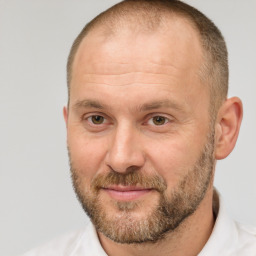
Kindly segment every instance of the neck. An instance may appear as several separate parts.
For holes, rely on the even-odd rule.
[[[108,255],[112,256],[116,256],[120,255],[125,256],[140,256],[145,255],[149,256],[162,255],[169,255],[176,256],[180,255],[187,256],[193,256],[198,255],[206,243],[211,234],[214,224],[214,217],[212,207],[213,190],[211,186],[210,186],[204,198],[199,206],[195,212],[181,223],[179,227],[174,231],[167,234],[165,238],[155,243],[129,244],[118,244],[107,238],[103,234],[99,233],[99,238],[102,246]]]

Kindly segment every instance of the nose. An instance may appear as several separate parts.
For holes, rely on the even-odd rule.
[[[131,125],[123,124],[124,125],[119,125],[113,133],[110,140],[109,145],[108,151],[106,157],[106,163],[108,167],[117,172],[122,173],[128,172],[131,170],[140,169],[144,165],[145,161],[145,155],[142,148],[141,135],[137,129]]]

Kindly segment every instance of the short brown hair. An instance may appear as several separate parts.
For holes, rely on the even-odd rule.
[[[157,28],[166,17],[175,15],[187,19],[199,34],[204,56],[203,67],[199,70],[200,78],[203,82],[209,85],[211,98],[211,110],[217,110],[223,101],[226,99],[228,91],[228,79],[229,75],[228,66],[228,57],[226,45],[222,34],[212,21],[199,11],[189,5],[177,0],[126,0],[117,4],[100,14],[86,25],[75,40],[71,48],[67,64],[67,77],[68,89],[70,93],[70,85],[72,77],[72,65],[77,51],[82,40],[89,32],[95,28],[103,27],[112,32],[133,23],[140,29],[145,29],[153,31]]]

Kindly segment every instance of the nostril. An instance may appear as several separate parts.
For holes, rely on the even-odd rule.
[[[111,172],[118,173],[127,173],[125,174],[136,172],[140,170],[141,168],[142,167],[136,166],[130,166],[124,170],[121,170],[115,169],[110,165],[107,164],[108,167]]]

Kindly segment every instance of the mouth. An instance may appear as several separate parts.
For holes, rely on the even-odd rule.
[[[120,201],[132,201],[138,199],[143,196],[151,192],[153,189],[146,188],[135,186],[126,186],[118,185],[114,185],[104,188],[102,188],[112,199]]]

